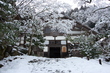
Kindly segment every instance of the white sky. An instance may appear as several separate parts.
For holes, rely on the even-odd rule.
[[[99,7],[103,6],[101,7],[105,6],[109,6],[110,4],[110,0],[92,0],[92,3],[89,4],[88,2],[87,5],[98,5]],[[56,0],[59,1],[69,4],[72,8],[73,9],[78,7],[80,5],[78,4],[79,0]]]
[[[78,0],[76,3],[76,0],[56,0],[59,1],[69,4],[73,9],[77,7],[78,5]]]

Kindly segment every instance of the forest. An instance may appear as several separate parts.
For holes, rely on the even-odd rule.
[[[80,46],[79,47],[80,50],[84,56],[88,56],[91,58],[100,57],[98,56],[103,55],[105,59],[105,57],[107,57],[107,61],[110,61],[110,12],[110,1],[108,0],[75,0],[73,1],[77,3],[77,7],[73,9],[70,4],[60,2],[53,0],[50,1],[46,0],[1,0],[0,3],[0,60],[1,60],[6,57],[11,56],[21,55],[25,54],[32,55],[32,45],[35,45],[40,48],[43,49],[45,39],[43,37],[43,31],[42,31],[44,27],[49,26],[54,30],[56,29],[60,32],[62,32],[66,34],[69,32],[71,32],[71,28],[75,25],[77,25],[76,22],[80,23],[90,28],[92,32],[93,31],[94,31],[98,34],[95,35],[92,33],[88,35],[81,35],[74,39],[70,38],[67,34],[67,39],[71,41],[71,43],[79,43]],[[28,43],[25,42],[29,41],[28,42]],[[21,46],[22,44],[22,48]]]
[[[0,73],[51,73],[110,73],[110,0],[0,0]],[[51,27],[52,32],[53,31],[57,30],[59,33],[63,33],[66,38],[65,40],[70,42],[70,48],[72,49],[65,50],[65,45],[63,51],[67,51],[69,55],[63,58],[49,58],[42,56],[36,55],[33,50],[35,50],[32,48],[38,48],[36,53],[41,54],[42,54],[45,47],[45,44],[44,44],[46,40],[44,34],[44,28],[46,27]],[[79,29],[75,26],[79,26],[81,31],[79,32],[83,32],[85,29],[82,27],[86,27],[86,32],[80,35],[75,36],[73,39],[69,33],[73,33],[72,28]],[[74,56],[74,52],[72,51],[79,52],[77,53],[81,56]],[[76,43],[77,44],[79,45],[76,45],[77,49],[73,49],[73,45],[74,47]],[[53,49],[57,49],[54,46]],[[42,53],[39,53],[39,51],[42,52]]]

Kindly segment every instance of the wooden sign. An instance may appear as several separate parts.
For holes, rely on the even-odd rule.
[[[67,52],[67,50],[66,46],[62,46],[62,52]]]

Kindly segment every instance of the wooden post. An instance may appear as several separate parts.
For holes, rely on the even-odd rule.
[[[102,65],[102,62],[100,58],[99,60],[99,64]]]
[[[90,59],[88,55],[87,58],[88,61]]]

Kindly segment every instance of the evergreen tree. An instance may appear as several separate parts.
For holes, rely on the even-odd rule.
[[[15,4],[16,0],[1,0],[0,3],[0,22],[9,21],[10,20],[11,21],[14,15],[16,10],[15,7],[16,5]]]
[[[18,29],[17,26],[17,25],[14,20],[15,14],[16,16],[16,11],[15,4],[16,0],[1,0],[0,3],[0,56],[1,54],[3,58],[6,49],[8,45],[14,45],[15,43],[15,41],[17,33],[16,33]]]
[[[96,43],[98,39],[98,36],[92,34],[88,36],[82,35],[77,37],[77,38],[72,39],[69,37],[70,38],[66,38],[71,41],[73,43],[77,43],[80,45],[78,46],[80,53],[81,51],[81,55],[89,58],[94,58],[99,57],[99,56],[101,53],[101,47]],[[99,37],[99,39],[100,39],[100,38]]]

